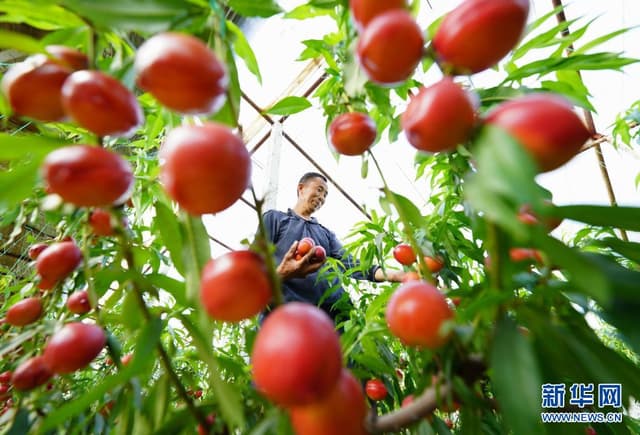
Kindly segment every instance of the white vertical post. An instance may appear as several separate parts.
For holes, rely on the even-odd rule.
[[[264,210],[275,209],[277,205],[276,205],[279,181],[279,170],[283,137],[282,123],[275,121],[272,127],[271,134],[271,140],[269,146],[269,150],[266,165],[266,175],[267,179],[265,184],[264,199],[265,197]]]

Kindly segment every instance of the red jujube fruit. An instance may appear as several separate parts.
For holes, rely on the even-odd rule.
[[[251,172],[251,161],[249,153],[241,139],[225,126],[217,123],[208,123],[198,126],[182,126],[171,130],[165,139],[160,151],[161,172],[160,177],[166,191],[184,210],[194,215],[219,212],[227,208],[237,201],[249,185]]]
[[[172,32],[166,32],[154,36],[141,45],[137,52],[134,66],[137,74],[137,83],[140,88],[151,93],[162,105],[178,112],[192,114],[204,114],[216,112],[224,103],[228,82],[226,68],[209,47],[194,36]]]

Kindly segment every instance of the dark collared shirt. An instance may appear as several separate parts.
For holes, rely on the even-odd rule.
[[[322,225],[314,218],[307,220],[301,217],[290,209],[286,213],[275,210],[268,210],[263,216],[266,229],[270,241],[275,244],[276,248],[275,252],[276,264],[279,264],[286,253],[294,242],[306,237],[312,238],[317,245],[321,245],[326,251],[328,257],[332,257],[341,261],[347,269],[360,266],[350,255],[346,255],[343,247],[333,232]],[[285,302],[300,301],[318,305],[334,319],[338,313],[332,307],[342,296],[345,292],[338,279],[328,279],[326,275],[321,272],[314,272],[303,278],[294,278],[283,281],[282,285]],[[357,271],[351,274],[352,278],[363,280],[375,281],[374,275],[379,266],[374,266],[365,272]]]

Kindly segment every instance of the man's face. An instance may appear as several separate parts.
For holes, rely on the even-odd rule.
[[[308,209],[315,213],[324,203],[328,192],[328,188],[327,183],[322,179],[317,177],[309,180],[304,184],[298,184],[298,191],[299,201],[304,202]]]

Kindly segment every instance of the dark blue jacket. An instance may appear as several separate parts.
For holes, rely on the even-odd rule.
[[[270,210],[264,213],[263,217],[267,233],[270,240],[276,247],[275,254],[276,264],[279,264],[286,253],[294,242],[306,237],[312,238],[317,245],[321,245],[326,251],[328,257],[332,257],[340,260],[348,270],[359,265],[350,255],[345,255],[343,247],[333,232],[322,225],[314,218],[307,220],[299,216],[289,208],[287,213],[275,210]],[[334,319],[339,313],[331,308],[345,293],[337,278],[330,282],[325,275],[319,277],[319,272],[314,272],[303,278],[293,278],[282,282],[283,295],[285,302],[300,301],[318,305]],[[354,278],[375,281],[374,275],[379,266],[374,266],[365,273],[357,271],[350,275]],[[334,289],[331,293],[322,298],[329,289]]]

